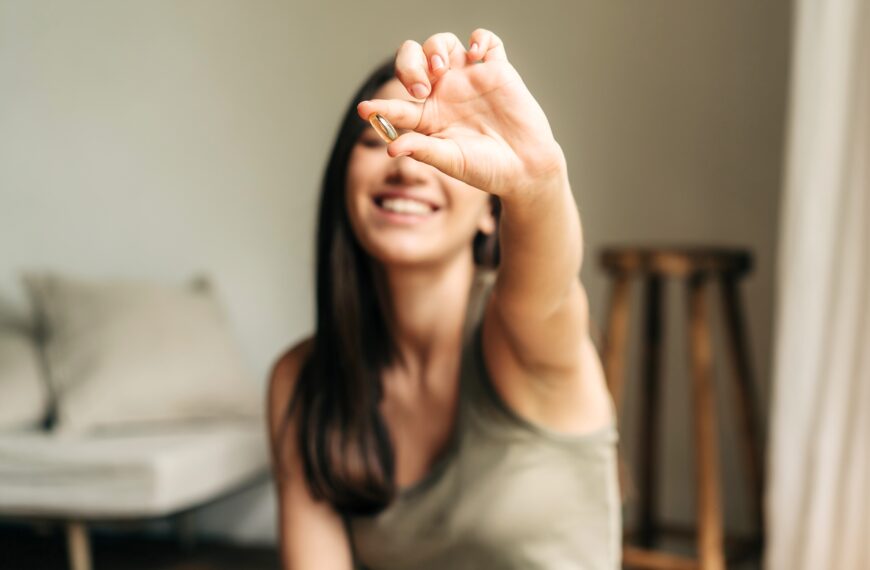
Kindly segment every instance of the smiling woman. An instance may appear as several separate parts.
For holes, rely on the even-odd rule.
[[[275,479],[279,495],[281,550],[285,568],[397,569],[474,568],[618,568],[620,524],[613,413],[597,354],[589,338],[586,293],[577,279],[582,253],[580,222],[562,154],[544,114],[508,60],[500,38],[480,28],[471,35],[468,52],[453,34],[435,34],[423,44],[405,41],[392,61],[376,70],[351,100],[327,166],[322,189],[317,249],[317,329],[286,352],[274,363],[268,403]],[[397,138],[383,138],[365,122],[375,113],[395,125]]]

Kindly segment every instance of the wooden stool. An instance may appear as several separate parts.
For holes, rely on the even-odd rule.
[[[617,408],[621,408],[631,278],[636,277],[643,279],[645,304],[642,368],[638,493],[639,497],[638,546],[624,546],[623,565],[632,568],[720,570],[725,568],[725,557],[715,398],[706,294],[711,280],[719,280],[729,356],[733,373],[742,444],[752,511],[758,534],[729,555],[729,561],[760,556],[763,519],[761,496],[763,479],[753,385],[744,320],[739,297],[738,280],[751,270],[751,254],[746,250],[718,248],[648,248],[612,247],[604,250],[600,261],[612,280],[611,303],[604,343],[603,360],[607,381]],[[663,280],[670,277],[683,280],[687,284],[697,490],[697,527],[689,532],[696,535],[697,559],[682,557],[653,549],[664,530],[657,521],[655,505],[657,475],[654,464],[658,443],[659,378],[662,356]]]

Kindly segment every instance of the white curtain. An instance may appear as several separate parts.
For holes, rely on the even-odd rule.
[[[765,560],[767,570],[870,570],[870,3],[866,0],[795,0],[791,90],[778,273],[777,338],[774,371],[767,504],[768,545]]]

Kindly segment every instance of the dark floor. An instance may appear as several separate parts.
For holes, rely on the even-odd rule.
[[[95,531],[91,533],[93,570],[280,570],[277,551],[275,547],[244,547],[209,541],[201,541],[190,548],[183,548],[175,538],[148,538],[139,533],[111,533]],[[20,525],[7,525],[0,523],[0,570],[68,570],[66,543],[61,528],[56,526],[33,527]],[[693,549],[691,544],[676,541],[665,545],[671,552],[691,555]],[[729,570],[758,570],[761,564],[756,560],[748,560],[740,564],[729,564]]]
[[[131,536],[103,535],[96,533],[91,537],[93,570],[279,570],[276,548],[234,546],[221,543],[203,541],[188,549],[183,548],[174,540]],[[24,528],[4,528],[0,529],[0,570],[68,570],[66,545],[63,535],[59,530],[40,533]]]

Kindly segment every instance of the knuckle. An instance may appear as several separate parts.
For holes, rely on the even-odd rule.
[[[448,38],[445,43],[447,44],[447,51],[452,52],[456,50],[464,51],[464,45],[462,41],[454,34],[450,33]]]
[[[454,33],[450,32],[445,32],[438,34],[441,38],[444,43],[450,45],[454,45],[459,43],[459,39]]]
[[[449,51],[449,47],[455,44],[458,40],[457,36],[450,32],[440,32],[435,34],[434,34],[427,39],[424,45],[424,49],[428,52],[433,51]]]
[[[414,79],[413,73],[409,70],[403,67],[397,66],[395,72],[396,77],[401,83],[406,84]]]
[[[402,84],[408,84],[421,80],[421,78],[425,78],[425,71],[419,63],[406,61],[397,61],[395,69],[395,76]]]
[[[439,38],[439,33],[431,36],[424,42],[423,46],[423,50],[428,53],[440,47],[441,43],[441,38]]]

